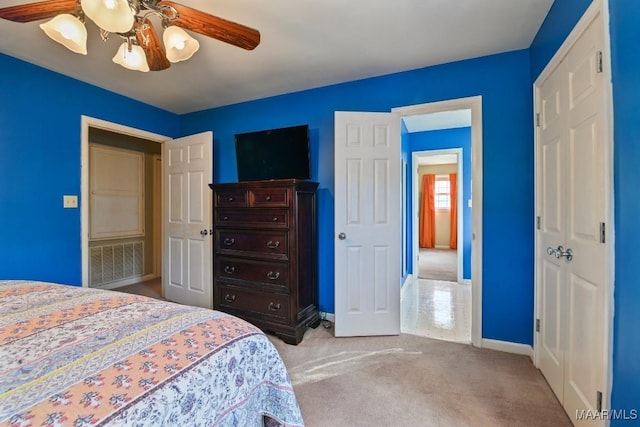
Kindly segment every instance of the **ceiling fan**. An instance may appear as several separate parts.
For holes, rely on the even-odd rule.
[[[0,8],[0,18],[16,22],[24,23],[53,18],[49,21],[40,25],[47,35],[74,52],[86,55],[86,29],[84,25],[86,17],[90,19],[99,27],[103,41],[111,34],[116,34],[125,40],[113,60],[126,68],[142,71],[159,71],[169,68],[171,63],[188,59],[199,49],[199,43],[187,33],[184,29],[228,43],[247,50],[253,50],[260,42],[260,33],[254,29],[169,0],[47,0],[38,2]],[[163,45],[150,18],[160,18],[163,28]]]

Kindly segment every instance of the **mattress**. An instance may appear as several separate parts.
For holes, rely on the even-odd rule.
[[[282,359],[266,336],[254,326],[240,319],[223,313],[117,292],[30,281],[0,281],[0,426],[213,426],[302,426],[303,422],[297,401]]]

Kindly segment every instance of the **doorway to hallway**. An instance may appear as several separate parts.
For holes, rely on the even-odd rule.
[[[407,160],[409,172],[407,177],[408,187],[412,188],[408,195],[409,201],[408,230],[406,236],[409,242],[409,277],[402,289],[401,316],[402,332],[428,336],[432,338],[471,343],[481,346],[482,286],[481,275],[482,209],[482,112],[480,97],[468,98],[400,108],[392,110],[400,113],[405,124],[409,120],[447,113],[466,114],[468,118],[466,124],[455,126],[446,126],[434,129],[465,128],[467,141],[465,152],[466,172],[458,171],[459,182],[463,182],[465,172],[468,180],[466,193],[462,189],[456,192],[457,204],[461,211],[467,209],[466,230],[457,230],[461,249],[464,249],[464,234],[468,232],[466,254],[467,258],[466,275],[462,266],[462,251],[432,247],[444,250],[443,257],[453,254],[456,259],[454,268],[449,261],[448,266],[442,268],[456,273],[427,279],[418,278],[426,275],[423,267],[430,256],[419,245],[419,228],[420,180],[418,155],[435,154],[438,149],[445,151],[438,154],[454,154],[454,173],[456,169],[456,157],[460,157],[460,166],[464,163],[461,148],[450,143],[439,146],[419,145],[409,147]],[[459,154],[455,151],[445,152],[454,148],[459,148]],[[408,124],[409,142],[412,132]],[[430,267],[434,275],[437,268]]]

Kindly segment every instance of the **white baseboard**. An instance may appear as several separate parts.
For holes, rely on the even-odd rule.
[[[320,312],[320,317],[321,319],[325,319],[330,321],[333,323],[335,323],[335,315],[334,313],[330,313]]]
[[[402,289],[404,289],[406,285],[414,280],[412,274],[408,274],[402,285]]]
[[[97,286],[94,286],[94,288],[102,289],[111,290],[130,285],[149,280],[159,277],[153,273],[145,275],[138,276],[125,279],[120,281],[112,282]]]
[[[481,347],[494,350],[516,354],[519,354],[529,356],[533,361],[533,349],[531,345],[522,344],[490,339],[482,339]]]
[[[400,290],[400,298],[401,304],[403,300],[404,301],[406,290],[408,287],[407,285],[413,281],[414,280],[412,274],[408,274],[405,280],[402,285],[401,289]]]

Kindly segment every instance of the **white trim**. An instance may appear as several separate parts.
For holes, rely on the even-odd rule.
[[[402,283],[400,292],[400,296],[401,306],[405,298],[406,290],[407,289],[409,284],[413,282],[414,280],[413,276],[410,273],[406,278],[404,282]],[[402,308],[401,311],[402,313]]]
[[[482,147],[483,143],[482,136],[482,96],[475,96],[465,98],[393,108],[392,111],[398,113],[402,116],[406,116],[464,109],[471,109],[472,115],[472,129],[471,134],[472,144],[471,151],[472,165],[472,230],[473,230],[471,263],[472,289],[472,344],[477,347],[481,347],[482,333],[482,205],[483,166]],[[416,272],[417,264],[414,262],[414,277]],[[462,183],[462,175],[460,179]]]
[[[603,339],[606,349],[605,358],[602,362],[604,366],[604,382],[601,386],[603,391],[603,408],[610,408],[613,376],[613,321],[615,301],[614,291],[615,273],[614,188],[614,180],[613,176],[614,166],[613,94],[612,79],[609,0],[594,0],[591,4],[538,77],[533,86],[534,104],[534,114],[539,111],[539,105],[538,88],[551,74],[559,65],[578,39],[598,15],[602,15],[603,49],[603,56],[604,92],[606,114],[603,121],[603,133],[608,140],[606,153],[608,157],[605,161],[605,186],[609,195],[605,209],[607,231],[608,251],[606,263],[607,278],[605,291]],[[540,259],[536,256],[534,272],[534,318],[540,318],[540,293],[538,287],[539,275],[538,270]],[[538,367],[539,359],[538,353],[539,343],[539,334],[535,332],[535,321],[534,324],[534,336],[533,357],[534,365]],[[540,213],[539,184],[536,178],[535,183],[535,204],[536,216]],[[537,128],[534,127],[535,149],[538,154],[539,135]],[[536,232],[535,247],[536,255],[539,245],[539,238]],[[539,160],[536,153],[534,171],[537,171]]]
[[[153,250],[153,272],[156,277],[160,277],[162,272],[162,217],[163,219],[162,210],[163,189],[162,184],[162,157],[158,154],[154,154],[152,157],[153,171],[153,237],[154,241]]]
[[[412,274],[408,274],[403,283],[401,289],[405,289],[405,286],[412,282],[414,279]]]
[[[150,274],[137,276],[125,279],[120,281],[112,282],[95,286],[96,289],[102,289],[111,290],[130,285],[154,279],[159,276],[152,273]]]
[[[320,312],[319,314],[321,319],[323,319],[323,316],[325,316],[324,319],[328,320],[333,323],[335,324],[335,314],[333,313]]]
[[[606,218],[607,226],[607,236],[609,243],[609,251],[607,255],[609,261],[607,283],[609,288],[605,294],[607,299],[604,309],[605,321],[604,332],[605,358],[602,362],[605,367],[605,390],[603,398],[603,408],[611,408],[611,398],[613,386],[613,352],[615,296],[615,221],[614,211],[615,207],[614,192],[614,117],[611,52],[609,0],[595,0],[594,3],[599,4],[602,17],[604,38],[603,43],[603,61],[605,109],[606,113],[603,132],[610,142],[607,153],[609,159],[605,166],[605,173],[606,187],[609,191],[609,198],[606,202],[607,206]]]
[[[499,351],[515,354],[525,355],[531,358],[533,357],[533,350],[532,346],[525,344],[515,343],[504,341],[489,339],[482,339],[482,348]]]
[[[169,137],[94,118],[83,115],[81,117],[81,190],[80,204],[81,212],[81,253],[82,287],[89,287],[89,178],[89,127],[103,129],[122,134],[141,138],[160,143],[170,139]]]
[[[587,28],[592,21],[601,13],[601,2],[604,0],[593,0],[592,4],[588,8],[557,51],[556,52],[535,81],[534,86],[535,86],[547,79],[558,65],[559,65],[580,36]],[[608,46],[605,46],[605,49],[609,50]],[[608,19],[607,21],[607,28],[608,26]]]

